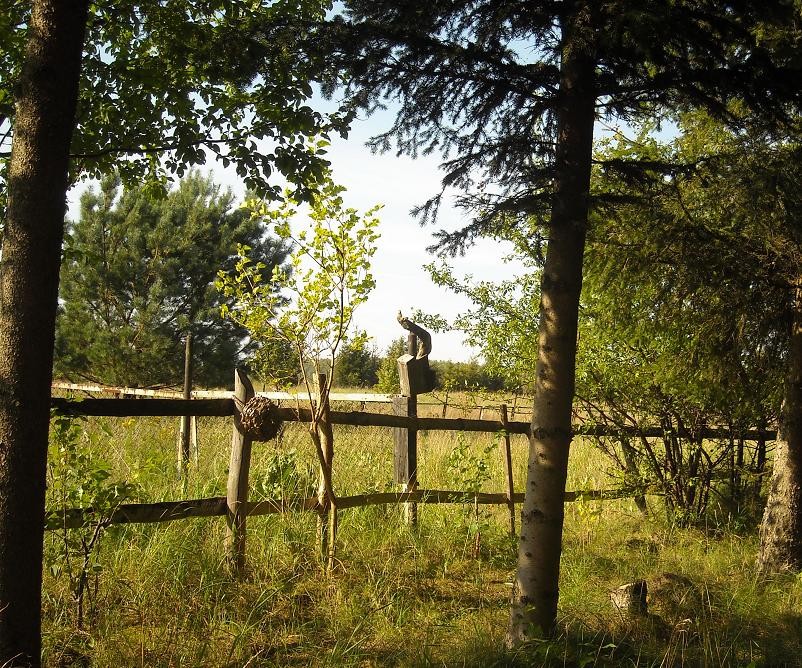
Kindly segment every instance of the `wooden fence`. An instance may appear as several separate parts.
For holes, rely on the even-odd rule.
[[[243,572],[245,561],[246,517],[297,511],[309,511],[330,517],[329,551],[330,563],[336,536],[336,512],[345,509],[383,504],[427,504],[460,503],[508,505],[510,513],[510,532],[515,533],[515,504],[523,501],[523,493],[515,493],[511,467],[510,434],[529,435],[530,422],[509,419],[507,406],[501,405],[498,420],[451,417],[424,417],[373,412],[328,410],[326,420],[332,425],[345,425],[393,428],[414,434],[420,431],[462,431],[506,434],[500,445],[505,474],[506,490],[502,493],[473,492],[458,490],[405,489],[397,492],[380,492],[340,497],[320,492],[318,496],[271,499],[255,502],[248,501],[248,480],[252,442],[244,432],[239,421],[240,408],[255,393],[245,374],[237,371],[234,392],[193,391],[191,399],[180,398],[179,392],[165,398],[159,391],[80,385],[55,384],[54,389],[75,391],[116,393],[119,398],[52,399],[52,406],[64,414],[92,416],[138,417],[145,416],[224,416],[233,419],[231,462],[226,496],[169,502],[122,504],[103,522],[110,524],[165,522],[195,517],[225,516],[228,522],[227,549],[229,562],[235,572]],[[96,513],[90,507],[50,513],[47,518],[47,529],[77,528],[98,521]],[[632,436],[659,437],[665,432],[659,428],[632,430],[579,425],[575,429],[576,435],[615,436],[631,432]],[[578,499],[605,500],[630,497],[637,493],[633,490],[566,491],[564,500],[569,503]],[[309,422],[313,415],[308,408],[300,408],[296,407],[279,407],[279,416],[284,421]],[[331,394],[330,401],[373,402],[374,395],[348,394]],[[751,431],[738,435],[745,440],[774,440],[777,434],[772,431]],[[706,429],[696,438],[725,438],[731,435],[727,429]],[[282,393],[258,393],[272,399],[297,400],[300,396]],[[376,403],[383,403],[383,394]]]
[[[321,491],[317,496],[274,499],[252,502],[248,500],[248,487],[251,441],[243,430],[239,420],[240,409],[255,393],[246,375],[237,371],[234,392],[194,391],[191,399],[182,398],[182,394],[156,390],[54,383],[55,390],[116,394],[115,398],[52,399],[52,406],[65,415],[136,417],[149,416],[212,416],[233,417],[231,460],[226,496],[169,502],[122,504],[101,521],[110,524],[165,522],[195,517],[225,516],[228,522],[227,549],[229,562],[235,572],[241,572],[245,566],[245,543],[247,531],[247,517],[295,511],[310,511],[333,518],[323,549],[327,551],[331,563],[336,532],[336,513],[345,509],[383,504],[427,504],[460,503],[508,505],[510,511],[510,531],[515,532],[514,505],[523,501],[523,494],[514,492],[511,468],[510,434],[529,434],[529,422],[508,420],[505,412],[499,420],[388,414],[363,410],[348,411],[326,410],[326,421],[332,425],[385,427],[413,434],[423,430],[440,430],[494,433],[503,431],[506,435],[501,444],[501,455],[505,464],[507,488],[504,493],[477,493],[459,490],[404,489],[397,492],[381,492],[341,497]],[[48,530],[77,528],[99,520],[92,508],[77,508],[48,514]],[[305,395],[282,393],[258,393],[272,399],[292,402],[294,407],[282,406],[277,411],[282,421],[311,422],[312,410],[300,407],[300,400],[309,398]],[[329,402],[385,403],[394,399],[388,395],[341,393],[329,395]],[[579,498],[624,498],[629,493],[621,491],[567,492],[566,502]]]

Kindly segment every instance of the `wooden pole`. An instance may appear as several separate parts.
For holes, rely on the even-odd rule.
[[[515,515],[514,492],[514,484],[512,467],[510,435],[506,428],[504,432],[504,437],[501,443],[502,457],[505,475],[507,503],[509,511],[510,521],[510,535],[514,537],[517,535],[516,530]],[[500,411],[502,424],[506,427],[508,424],[507,404],[502,404]]]
[[[402,485],[402,491],[407,492],[416,490],[418,485],[417,478],[417,430],[412,428],[394,429],[395,454],[395,482]],[[393,399],[393,411],[395,415],[417,417],[417,396],[400,396]],[[417,526],[417,503],[404,503],[404,509],[405,521],[411,526]],[[407,343],[407,353],[414,356],[417,351],[417,338],[415,334],[409,333]]]
[[[333,569],[336,555],[336,538],[338,523],[336,499],[332,489],[334,448],[333,431],[330,418],[330,407],[327,386],[327,374],[319,374],[317,378],[318,390],[318,404],[321,408],[321,418],[317,427],[320,437],[320,442],[324,460],[320,462],[320,474],[318,492],[319,505],[321,509],[318,524],[318,536],[321,555],[326,564],[326,569],[329,573]]]
[[[252,440],[244,434],[240,421],[240,409],[256,393],[244,370],[236,369],[235,374],[234,402],[235,406],[233,425],[231,454],[227,490],[227,518],[226,549],[229,566],[234,574],[242,575],[245,568],[246,527],[248,495],[248,482]]]
[[[197,468],[199,462],[199,440],[198,435],[199,429],[197,416],[191,416],[190,432],[191,436],[191,447],[194,457],[194,463]]]
[[[186,480],[191,453],[191,423],[190,416],[182,416],[181,421],[178,455],[178,472],[179,478]],[[187,400],[191,399],[193,366],[192,363],[192,333],[187,331],[185,342],[185,354],[183,394],[183,399]]]

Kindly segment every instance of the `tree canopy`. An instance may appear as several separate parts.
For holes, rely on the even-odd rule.
[[[344,80],[347,103],[370,112],[387,107],[397,112],[394,123],[370,142],[373,148],[412,155],[439,154],[443,159],[443,190],[455,189],[457,203],[472,213],[475,220],[462,229],[438,234],[442,249],[459,250],[476,235],[501,230],[534,215],[546,223],[551,204],[560,92],[560,58],[565,43],[564,22],[587,4],[582,2],[509,2],[401,3],[351,0],[327,28],[322,48],[331,50],[333,67],[326,91],[335,95]],[[623,1],[596,3],[592,13],[595,116],[615,124],[701,106],[718,117],[737,122],[726,101],[736,97],[767,119],[787,121],[789,107],[802,101],[802,94],[792,82],[800,57],[792,47],[800,20],[790,3],[738,1],[723,8],[719,2],[696,0],[665,2]],[[617,157],[606,165],[630,173],[658,165]],[[424,222],[436,216],[443,192],[426,202],[418,211]]]
[[[252,3],[184,0],[177,2],[90,4],[83,52],[79,101],[71,148],[71,179],[98,178],[116,171],[124,183],[145,182],[156,192],[165,192],[168,178],[183,176],[189,166],[203,164],[211,157],[233,166],[249,187],[279,197],[282,186],[267,179],[278,172],[297,185],[301,197],[308,197],[323,167],[322,155],[309,150],[313,142],[333,129],[344,129],[343,118],[335,114],[325,117],[307,104],[313,92],[309,77],[311,64],[297,59],[291,47],[308,22],[321,19],[330,3],[311,0],[281,0]],[[14,126],[14,99],[22,67],[25,29],[30,17],[30,4],[13,2],[4,10],[0,31],[4,46],[0,64],[0,156],[7,159]]]

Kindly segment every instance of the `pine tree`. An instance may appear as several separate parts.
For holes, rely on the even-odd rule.
[[[374,148],[411,154],[440,152],[444,160],[443,188],[461,188],[460,203],[474,214],[474,221],[460,231],[439,233],[439,249],[461,251],[474,236],[498,232],[523,220],[538,219],[548,240],[542,275],[538,351],[528,479],[522,517],[518,572],[514,589],[509,639],[514,644],[531,635],[533,628],[548,634],[555,630],[566,477],[574,390],[577,322],[586,230],[591,203],[590,184],[594,126],[600,116],[617,123],[670,108],[705,106],[721,117],[729,117],[727,101],[736,96],[767,119],[782,116],[789,104],[800,104],[802,93],[793,82],[798,74],[792,39],[783,41],[799,24],[796,10],[785,1],[720,3],[710,0],[656,1],[483,2],[476,0],[446,3],[351,0],[319,43],[335,52],[337,71],[327,90],[333,93],[344,78],[353,106],[370,111],[391,100],[399,104],[394,126],[373,141]],[[435,216],[442,193],[419,209],[425,221]],[[640,167],[627,162],[608,165],[632,171]]]
[[[400,337],[391,343],[380,363],[377,372],[377,379],[376,388],[381,392],[392,394],[396,394],[400,392],[400,383],[397,359],[406,353],[407,347],[407,342],[404,337]]]
[[[288,251],[274,238],[266,235],[265,226],[243,209],[236,209],[232,194],[217,187],[210,178],[193,171],[165,199],[153,201],[142,188],[120,190],[118,181],[112,177],[103,181],[100,192],[89,191],[82,197],[80,219],[68,227],[60,290],[61,306],[57,324],[55,372],[61,376],[86,378],[115,385],[179,385],[183,375],[185,336],[191,332],[196,383],[211,387],[227,384],[235,366],[253,350],[244,331],[220,315],[221,296],[213,284],[218,271],[232,269],[239,244],[250,246],[253,258],[265,265],[263,272],[266,281],[276,265],[283,263]]]
[[[355,345],[349,342],[339,350],[334,366],[334,385],[342,387],[373,387],[378,381],[378,373],[380,361],[375,348],[367,345]]]

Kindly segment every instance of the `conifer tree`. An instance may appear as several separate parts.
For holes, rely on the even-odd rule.
[[[459,251],[475,236],[501,230],[524,219],[539,218],[547,241],[541,288],[538,352],[528,474],[509,636],[512,645],[532,635],[534,629],[547,634],[555,630],[566,474],[571,432],[571,410],[574,390],[577,320],[586,230],[591,201],[590,182],[594,127],[598,118],[625,121],[665,109],[704,106],[719,116],[728,117],[728,101],[735,96],[766,119],[783,116],[788,104],[799,104],[802,94],[794,83],[799,71],[793,48],[777,49],[799,20],[795,8],[783,1],[719,3],[711,0],[590,2],[586,0],[554,2],[395,2],[351,0],[343,16],[332,21],[322,47],[334,51],[337,68],[328,89],[332,94],[343,81],[353,106],[371,111],[391,100],[399,105],[394,125],[372,143],[378,149],[411,154],[439,152],[443,159],[443,188],[460,188],[459,203],[474,213],[474,221],[460,231],[439,233],[439,249]],[[442,193],[419,209],[425,221],[435,216]],[[626,161],[608,165],[632,171],[639,167]]]
[[[218,271],[232,269],[239,244],[250,247],[252,256],[263,265],[265,281],[286,256],[288,250],[267,234],[263,223],[235,205],[233,195],[197,172],[192,172],[164,200],[151,200],[141,188],[119,190],[119,181],[110,176],[102,183],[100,192],[89,191],[82,196],[80,218],[68,227],[60,285],[61,305],[57,323],[55,373],[69,378],[82,377],[117,386],[178,385],[183,377],[184,339],[188,333],[192,334],[195,383],[209,387],[228,385],[234,367],[253,351],[244,331],[220,316],[221,295],[213,286]]]

